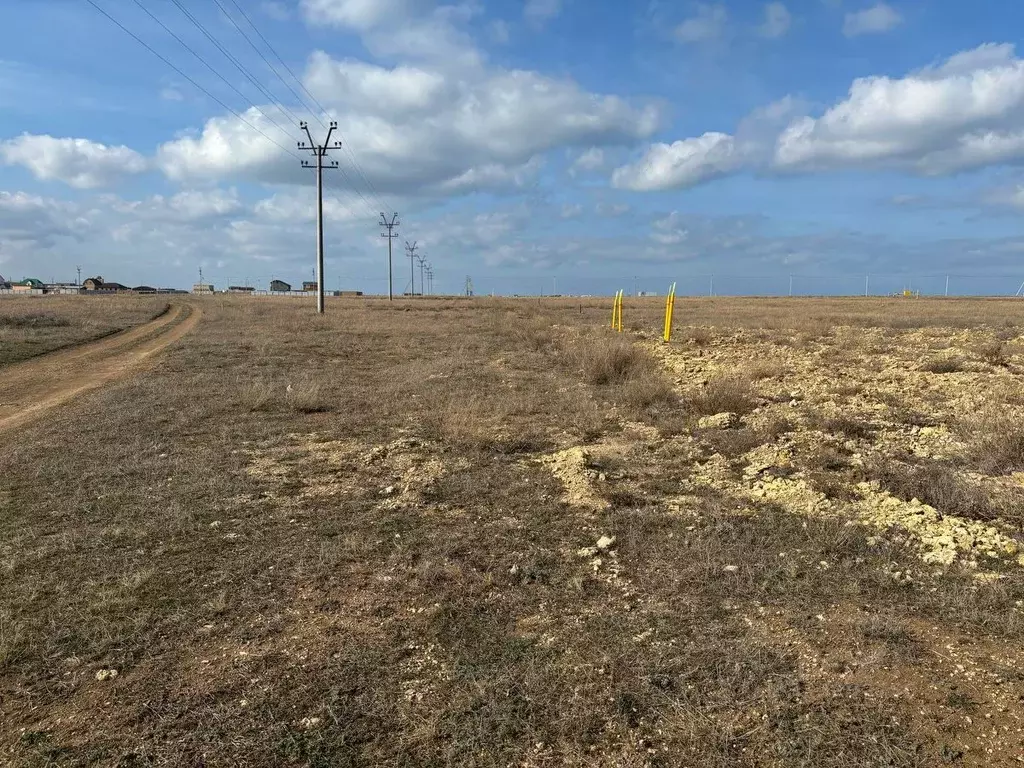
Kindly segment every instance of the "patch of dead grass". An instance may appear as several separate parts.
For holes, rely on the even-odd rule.
[[[682,400],[685,411],[698,415],[712,415],[727,412],[743,415],[752,412],[758,405],[757,397],[749,379],[745,376],[720,375],[710,379],[702,388],[691,390],[683,395]]]

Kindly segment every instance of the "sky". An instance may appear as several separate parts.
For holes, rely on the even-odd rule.
[[[653,0],[7,0],[0,5],[0,275],[66,281],[97,275],[123,283],[188,288],[202,275],[217,286],[310,280],[315,262],[315,172],[302,167],[302,119],[319,143],[334,120],[338,169],[325,171],[326,288],[387,292],[387,240],[381,237],[380,214],[398,212],[394,258],[395,291],[411,287],[405,241],[414,242],[433,270],[435,292],[461,292],[469,275],[477,293],[611,293],[620,288],[663,293],[674,280],[684,293],[842,293],[914,290],[959,293],[1014,293],[1024,279],[1024,62],[1012,31],[1024,28],[1024,4],[999,0],[819,0],[700,2]]]

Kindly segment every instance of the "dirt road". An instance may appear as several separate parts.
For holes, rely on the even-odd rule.
[[[147,360],[191,331],[201,316],[200,308],[191,304],[176,304],[168,312],[147,323],[97,341],[62,350],[0,370],[0,432],[21,424],[60,404],[138,369]]]

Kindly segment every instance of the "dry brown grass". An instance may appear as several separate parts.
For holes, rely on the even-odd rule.
[[[1024,523],[1024,498],[1016,498],[1008,505],[995,503],[985,491],[962,476],[955,465],[945,461],[921,461],[911,464],[890,459],[886,460],[878,459],[865,466],[865,476],[869,479],[877,480],[882,488],[895,496],[908,501],[916,499],[933,507],[941,513],[974,520],[989,521],[999,518],[1004,518],[1019,526]]]
[[[584,378],[589,384],[600,385],[619,384],[636,376],[655,369],[655,363],[644,351],[622,336],[606,334],[594,337],[588,336],[567,342],[574,360],[581,370]]]
[[[683,408],[689,413],[697,415],[712,415],[725,412],[735,413],[741,415],[749,413],[757,407],[757,398],[750,381],[746,376],[719,375],[709,380],[702,388],[689,391],[682,396]]]
[[[0,300],[0,366],[23,360],[67,346],[96,339],[152,319],[167,309],[167,297],[128,296],[108,296],[98,297],[76,296],[11,297],[3,296]]]
[[[763,359],[753,361],[747,365],[745,372],[747,377],[752,381],[756,381],[768,379],[783,379],[788,372],[788,368],[782,361],[770,359]]]
[[[870,423],[850,415],[840,414],[825,416],[818,414],[809,415],[807,421],[809,427],[828,433],[843,436],[854,439],[868,439],[873,436],[876,430],[875,426]]]
[[[1009,361],[1009,351],[1005,341],[998,339],[990,339],[977,342],[973,349],[973,353],[984,363],[997,367],[1004,367],[1008,365]]]
[[[964,370],[964,361],[958,357],[950,357],[937,357],[927,361],[922,364],[920,370],[937,374],[942,374],[955,373]]]
[[[563,336],[604,339],[605,304],[550,301],[533,316],[515,301],[332,302],[318,319],[306,302],[211,301],[196,332],[144,374],[75,401],[59,419],[35,421],[0,448],[0,762],[13,765],[176,765],[322,766],[345,765],[692,765],[917,766],[937,764],[946,738],[932,728],[939,709],[924,684],[902,700],[909,673],[944,687],[951,667],[914,647],[931,641],[912,625],[942,626],[944,632],[1013,646],[1024,634],[1014,601],[1024,599],[1024,585],[1015,573],[988,585],[959,570],[898,585],[887,572],[920,569],[916,551],[896,541],[877,542],[839,516],[819,519],[701,489],[687,482],[696,462],[685,440],[642,439],[624,459],[587,468],[605,473],[611,508],[582,510],[564,500],[566,488],[533,454],[619,429],[608,414],[640,409],[650,421],[691,409],[670,404],[669,390],[644,378],[661,369],[635,350],[596,348],[568,360]],[[761,402],[747,380],[712,380],[700,394],[701,410],[743,412]],[[756,304],[724,302],[688,307],[696,322],[723,327],[756,321]],[[293,407],[283,390],[316,360],[311,400],[334,405],[329,411]],[[798,426],[779,417],[753,434],[733,429],[734,445],[784,435]],[[618,541],[598,566],[574,553],[610,534]],[[819,460],[822,474],[853,474],[848,455]],[[804,648],[822,647],[822,664],[806,675]],[[884,674],[870,676],[870,655],[885,660]],[[889,303],[863,308],[884,323]],[[840,301],[824,314],[862,311]],[[843,625],[834,616],[844,610],[861,611]],[[120,671],[113,681],[96,680],[105,668]],[[862,661],[861,672],[829,670]],[[663,502],[683,499],[686,516]],[[530,326],[515,332],[510,313]],[[791,322],[769,306],[768,319]]]
[[[960,427],[970,446],[970,458],[975,465],[989,474],[1004,474],[1024,470],[1024,424],[1015,414],[999,409],[995,409],[964,419]]]

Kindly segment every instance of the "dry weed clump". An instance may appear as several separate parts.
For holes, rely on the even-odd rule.
[[[782,379],[788,372],[788,367],[781,361],[769,359],[753,361],[747,365],[745,372],[751,381],[756,381],[768,379]]]
[[[603,335],[596,337],[576,340],[570,348],[570,355],[582,372],[584,380],[589,384],[614,387],[615,397],[635,413],[646,413],[653,409],[672,406],[678,399],[673,386],[655,359],[639,347],[627,340],[616,336]]]
[[[640,374],[655,369],[655,361],[641,349],[629,341],[617,336],[605,335],[591,338],[581,338],[575,341],[570,348],[570,353],[581,369],[586,382],[595,385],[605,385],[621,383]]]
[[[325,413],[333,410],[333,404],[328,397],[323,383],[311,376],[303,376],[290,381],[262,377],[250,380],[239,387],[239,397],[244,407],[251,412],[270,412],[281,409],[288,409],[301,414]]]
[[[868,439],[875,434],[876,428],[871,424],[843,414],[824,417],[815,415],[808,418],[808,425],[812,428],[831,434],[841,435],[853,439]]]
[[[1008,365],[1009,361],[1009,357],[1006,342],[999,339],[989,339],[977,343],[974,348],[974,354],[983,362],[995,367],[1004,367]]]
[[[961,425],[961,431],[969,442],[969,455],[973,462],[983,471],[989,474],[1004,474],[1024,470],[1024,423],[1015,415],[1002,410],[994,409],[965,420]]]
[[[908,464],[890,459],[879,459],[865,466],[865,474],[870,479],[877,480],[882,488],[893,495],[906,501],[917,499],[942,513],[968,519],[990,521],[1000,516],[1000,510],[995,507],[985,492],[962,478],[948,462],[931,461],[917,464]]]
[[[712,415],[725,412],[735,413],[741,415],[749,413],[757,407],[758,401],[748,377],[737,375],[722,375],[710,379],[702,389],[689,391],[682,399],[688,412],[697,415]]]
[[[964,370],[964,361],[958,357],[936,357],[923,363],[919,369],[923,371],[936,374],[944,374],[960,372]]]

